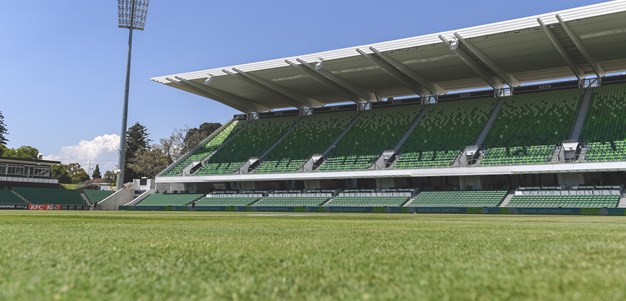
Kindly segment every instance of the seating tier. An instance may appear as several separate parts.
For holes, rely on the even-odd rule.
[[[507,195],[507,191],[439,191],[435,192],[420,192],[406,207],[497,207],[505,197]]]
[[[484,141],[484,146],[488,149],[480,163],[487,166],[492,165],[533,164],[548,163],[556,146],[568,138],[575,122],[583,91],[576,89],[557,91],[516,95],[508,97],[504,100],[503,107]]]
[[[432,105],[414,130],[409,136],[400,149],[400,154],[393,168],[425,168],[450,166],[463,149],[469,145],[473,145],[484,127],[497,100],[493,98],[485,99],[449,102]]]

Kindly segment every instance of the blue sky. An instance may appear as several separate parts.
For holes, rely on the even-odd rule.
[[[585,0],[465,1],[404,1],[342,0],[300,1],[275,0],[259,1],[243,0],[215,1],[198,0],[172,1],[152,0],[145,31],[135,34],[129,124],[139,122],[147,126],[153,141],[166,136],[175,128],[194,127],[205,121],[225,122],[237,111],[212,101],[152,82],[148,78],[155,76],[244,63],[371,43],[472,26],[602,2]],[[3,42],[0,48],[0,107],[10,131],[8,147],[33,145],[50,158],[87,164],[88,159],[111,170],[116,164],[115,139],[120,129],[125,70],[127,31],[117,28],[117,1],[38,0],[34,1],[5,1],[0,12],[0,38]]]

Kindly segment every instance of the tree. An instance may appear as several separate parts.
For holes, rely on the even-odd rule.
[[[38,149],[30,146],[22,146],[17,149],[16,150],[16,158],[23,159],[37,160],[38,159],[39,151]]]
[[[99,165],[100,164],[96,164],[96,165],[93,171],[92,176],[93,179],[98,179],[102,178],[102,176],[100,172]]]
[[[8,140],[6,137],[8,134],[8,130],[4,121],[4,117],[1,111],[0,112],[0,145],[7,145],[5,144],[9,141]],[[1,153],[0,155],[1,157]]]
[[[188,130],[189,129],[174,129],[170,135],[166,138],[160,138],[160,147],[163,151],[169,158],[172,162],[177,160],[181,155],[181,151],[183,147],[184,143],[184,138]]]
[[[138,177],[142,177],[153,178],[160,172],[166,168],[172,162],[162,149],[155,147],[154,148],[146,149],[139,151],[136,158],[129,166]]]
[[[75,184],[80,183],[84,181],[89,180],[89,177],[85,170],[77,163],[71,163],[69,164],[61,164],[53,166],[52,171],[52,178],[58,179],[59,183],[71,184]]]
[[[127,164],[125,166],[124,173],[124,177],[125,181],[129,181],[139,176],[129,167],[135,160],[137,155],[140,151],[148,148],[150,140],[148,131],[146,127],[137,122],[127,130],[126,141],[125,156]]]
[[[22,146],[16,149],[8,148],[4,145],[0,145],[0,157],[18,159],[37,160],[39,153],[38,149],[30,146]]]
[[[117,175],[112,171],[106,171],[102,179],[107,183],[112,184],[116,182]]]
[[[71,178],[71,182],[75,184],[85,181],[89,180],[90,178],[86,171],[81,167],[79,163],[71,163],[68,165],[69,173]]]
[[[196,146],[203,140],[210,135],[216,130],[221,127],[221,123],[210,123],[206,122],[202,124],[197,128],[188,129],[183,142],[183,147],[180,153],[184,154],[192,150]]]
[[[71,175],[70,177],[68,166],[63,164],[59,164],[52,167],[52,169],[51,174],[52,178],[56,179],[61,183],[67,184],[71,183]]]

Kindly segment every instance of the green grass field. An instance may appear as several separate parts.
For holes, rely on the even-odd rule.
[[[55,212],[0,211],[0,300],[278,300],[603,300],[624,300],[626,296],[626,217],[439,215],[192,213],[160,212]]]

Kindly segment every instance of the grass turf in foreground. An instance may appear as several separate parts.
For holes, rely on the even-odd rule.
[[[14,211],[0,213],[0,300],[65,299],[150,300],[154,299],[311,300],[365,299],[376,300],[516,300],[623,300],[626,296],[626,217],[438,215],[333,214],[292,214],[133,212],[41,212]]]

